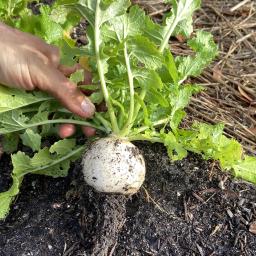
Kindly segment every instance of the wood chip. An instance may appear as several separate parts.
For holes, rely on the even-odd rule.
[[[196,243],[197,248],[201,256],[204,256],[205,255],[201,246],[200,246]]]
[[[220,68],[219,69],[218,65],[215,65],[213,69],[213,79],[218,82],[221,81],[222,81],[222,72]]]
[[[249,129],[252,133],[253,135],[251,136],[256,136],[256,127],[252,127],[254,128],[249,128]]]
[[[232,217],[234,216],[230,209],[227,209],[227,213],[230,218],[234,218]]]
[[[229,10],[232,12],[233,12],[238,9],[242,7],[244,5],[251,1],[252,0],[245,0],[241,2],[240,2]]]
[[[179,34],[177,35],[176,36],[177,40],[182,43],[186,42],[186,39],[183,35]]]
[[[210,236],[212,236],[218,232],[222,227],[224,225],[221,224],[220,224],[216,225],[216,226],[212,232],[211,232]]]
[[[254,100],[252,99],[254,98],[250,97],[250,95],[246,92],[245,91],[241,86],[238,86],[238,89],[241,95],[250,103]]]
[[[256,221],[252,223],[251,223],[249,228],[249,232],[251,232],[251,233],[256,235]]]

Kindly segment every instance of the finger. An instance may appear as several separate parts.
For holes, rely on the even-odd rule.
[[[71,66],[60,65],[58,66],[58,70],[66,76],[68,77],[73,73],[80,69],[82,69],[80,65],[78,64],[76,64],[74,65],[70,67]]]
[[[80,85],[91,85],[92,83],[92,73],[87,70],[84,70],[84,79],[83,81],[78,84]],[[85,88],[82,88],[81,90],[86,96],[90,96],[94,91],[93,90],[89,90]]]
[[[66,138],[72,136],[75,132],[76,130],[75,125],[71,124],[62,124],[64,125],[60,125],[58,128],[58,133],[61,138]]]
[[[82,126],[81,130],[82,128],[82,130],[85,135],[85,136],[90,137],[94,136],[96,133],[96,129],[91,127],[86,126]]]
[[[51,45],[49,45],[47,44],[48,47],[46,47],[47,49],[44,53],[49,59],[52,65],[57,68],[60,64],[60,51],[58,47]]]
[[[58,66],[60,62],[60,51],[58,47],[48,44],[43,40],[35,36],[25,32],[21,32],[21,31],[15,29],[15,33],[19,34],[19,36],[21,36],[26,43],[27,40],[27,46],[32,46],[39,52],[40,52],[46,56],[49,60],[53,66],[58,67]]]
[[[33,65],[30,65],[30,73],[32,76],[33,85],[34,84],[41,90],[45,91],[51,94],[56,98],[68,109],[72,112],[82,117],[87,118],[92,116],[95,111],[95,107],[87,97],[78,89],[76,85],[67,79],[59,70],[52,68],[52,66],[45,65],[38,60],[34,60]]]
[[[92,73],[87,70],[84,70],[84,79],[83,83],[84,85],[88,85],[92,84]]]

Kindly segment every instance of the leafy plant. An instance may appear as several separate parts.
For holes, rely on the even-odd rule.
[[[82,57],[93,74],[93,84],[87,88],[94,90],[90,96],[93,102],[99,103],[103,98],[108,108],[106,113],[98,112],[91,120],[84,120],[75,116],[63,108],[51,97],[41,92],[30,93],[22,91],[0,87],[0,132],[3,136],[4,148],[6,152],[16,152],[19,141],[30,148],[35,154],[31,157],[20,151],[12,155],[13,170],[12,174],[13,184],[9,190],[0,194],[0,218],[4,218],[8,212],[13,198],[18,194],[24,175],[31,173],[47,175],[54,177],[66,176],[71,162],[79,158],[85,149],[84,145],[77,145],[75,139],[60,140],[49,147],[42,146],[42,140],[50,135],[56,134],[55,124],[70,123],[94,127],[104,135],[110,135],[132,141],[143,140],[162,143],[166,146],[169,155],[172,160],[179,160],[187,156],[187,150],[200,154],[206,159],[218,160],[223,170],[230,170],[235,177],[240,178],[256,183],[256,158],[244,155],[241,145],[234,140],[223,136],[223,125],[210,125],[196,122],[190,129],[183,129],[179,127],[186,114],[185,109],[192,95],[202,91],[202,86],[186,83],[188,76],[198,76],[202,71],[217,55],[217,47],[214,42],[212,35],[204,31],[198,31],[192,34],[192,15],[200,6],[200,0],[173,0],[165,1],[172,5],[172,9],[161,24],[157,24],[137,6],[132,6],[128,0],[94,0],[74,1],[62,0],[55,3],[52,8],[41,7],[41,14],[35,17],[22,14],[28,10],[23,10],[14,25],[39,36],[51,43],[58,45],[62,51],[63,62],[67,64]],[[85,18],[89,24],[87,30],[88,44],[84,47],[77,49],[74,42],[68,37],[68,29],[78,21],[77,16]],[[187,45],[195,52],[190,56],[178,56],[174,57],[169,49],[169,38],[180,33],[188,38]],[[81,74],[77,73],[71,78],[78,83],[81,78]],[[60,14],[58,19],[53,15]],[[15,142],[10,145],[10,140]]]

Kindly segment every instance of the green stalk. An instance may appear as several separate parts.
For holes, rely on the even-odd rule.
[[[179,22],[179,18],[180,17],[176,16],[173,22],[169,27],[168,32],[165,36],[159,48],[159,51],[162,53],[168,44],[169,42],[169,40],[174,30]]]
[[[129,139],[129,141],[148,141],[152,143],[158,143],[156,142],[161,143],[163,142],[160,138],[156,137],[153,137],[149,138],[145,137],[142,135],[133,135],[135,136],[130,136]]]
[[[96,125],[92,124],[89,122],[77,120],[65,119],[57,119],[53,120],[48,120],[31,124],[23,125],[21,124],[22,127],[19,126],[15,129],[17,130],[12,130],[11,132],[14,132],[18,131],[23,130],[34,127],[49,124],[60,124],[62,123],[67,124],[65,123],[80,125],[84,126],[88,126],[104,132],[106,132],[106,129],[103,127]],[[4,134],[10,133],[10,130],[6,132],[0,132],[1,135]],[[2,123],[4,123],[3,121]]]
[[[95,118],[102,123],[102,124],[105,128],[106,132],[109,133],[111,132],[111,126],[110,122],[106,120],[103,116],[96,112],[95,114]]]
[[[152,125],[153,127],[157,127],[157,126],[165,124],[171,119],[168,118],[170,117],[166,118],[153,122]],[[141,127],[136,130],[136,134],[142,133],[144,131],[150,128],[149,126],[143,126]],[[131,136],[133,136],[132,134]]]
[[[138,101],[135,106],[133,121],[135,121],[139,112],[139,111],[141,107],[141,103],[140,105]],[[146,95],[146,90],[147,89],[143,88],[139,96],[143,101]]]
[[[106,104],[108,109],[108,114],[109,112],[113,133],[119,133],[119,129],[117,121],[113,107],[111,103],[111,100],[109,96],[109,92],[108,92],[106,83],[104,75],[104,71],[103,66],[101,62],[100,55],[100,9],[100,5],[99,7],[100,0],[97,0],[96,4],[95,21],[95,39],[94,37],[95,43],[95,53],[97,62],[98,72],[101,84],[101,87]]]
[[[124,54],[127,71],[128,79],[129,83],[130,95],[130,106],[128,118],[126,123],[124,127],[121,132],[121,136],[122,134],[124,136],[128,134],[131,128],[133,121],[135,104],[134,99],[134,82],[130,64],[127,48],[127,45],[125,41],[124,46]]]

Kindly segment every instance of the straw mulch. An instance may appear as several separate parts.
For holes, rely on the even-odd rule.
[[[227,136],[235,138],[241,142],[246,152],[255,155],[256,153],[256,2],[253,0],[246,0],[242,1],[236,0],[202,0],[202,9],[197,12],[194,19],[195,28],[207,30],[213,34],[216,42],[219,46],[219,56],[211,66],[206,69],[200,77],[196,78],[196,82],[205,86],[206,90],[193,98],[188,108],[188,116],[185,123],[189,125],[196,120],[211,123],[217,123],[221,122],[225,124],[225,132]],[[160,20],[169,8],[160,0],[150,1],[136,0],[132,2],[142,5],[154,19]],[[178,38],[179,40],[174,39],[170,42],[170,46],[174,55],[191,54],[190,50],[183,45],[182,38]]]

